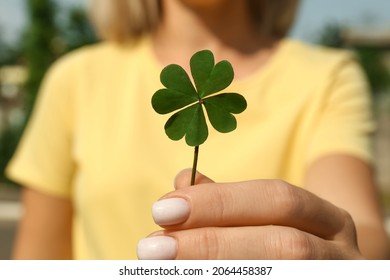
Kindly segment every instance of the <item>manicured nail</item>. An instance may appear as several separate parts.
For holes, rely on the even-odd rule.
[[[137,249],[137,253],[138,259],[143,260],[173,260],[176,256],[176,250],[177,244],[175,239],[171,237],[165,236],[154,236],[150,237],[140,240],[138,243]]]
[[[171,225],[178,224],[185,221],[188,217],[190,212],[190,208],[189,204],[185,199],[179,198],[170,198],[166,199],[163,199],[159,201],[155,202],[152,208],[152,215],[154,220],[156,224],[161,225]]]

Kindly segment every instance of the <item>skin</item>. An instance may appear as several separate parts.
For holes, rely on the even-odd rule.
[[[166,230],[153,233],[152,235],[167,235],[175,238],[178,242],[176,259],[385,259],[389,258],[389,245],[387,236],[383,226],[383,218],[375,199],[376,193],[372,180],[372,172],[365,163],[354,157],[342,155],[331,155],[319,159],[309,167],[307,178],[307,189],[300,188],[280,180],[259,180],[229,183],[216,183],[198,172],[195,186],[190,186],[190,169],[179,173],[175,180],[175,191],[165,195],[162,199],[177,197],[185,199],[190,203],[190,216],[182,224],[163,226]],[[329,179],[334,176],[337,180]]]
[[[384,227],[384,217],[380,205],[378,192],[374,182],[374,174],[371,166],[364,162],[356,158],[343,155],[334,155],[320,159],[309,167],[305,185],[306,189],[342,208],[349,212],[353,219],[357,230],[359,247],[364,257],[372,259],[386,259],[390,258],[390,249],[388,236]]]
[[[17,259],[72,259],[71,240],[72,220],[73,210],[70,200],[59,198],[36,191],[32,188],[27,187],[23,189],[22,201],[24,209],[24,214],[19,225],[18,232],[12,258]]]
[[[161,23],[157,29],[153,34],[154,50],[158,59],[162,66],[173,63],[179,64],[189,72],[188,58],[201,49],[209,49],[213,51],[216,62],[225,59],[231,62],[235,70],[235,78],[238,79],[246,77],[264,65],[276,49],[278,41],[271,38],[266,38],[259,36],[257,28],[249,15],[250,11],[247,1],[242,0],[238,1],[217,0],[211,1],[180,0],[166,1],[162,0],[164,15]],[[176,51],[180,48],[180,52]]]
[[[279,180],[261,180],[218,184],[201,174],[197,174],[197,186],[190,186],[190,170],[183,171],[175,179],[175,190],[163,197],[182,197],[190,202],[191,209],[188,219],[183,223],[167,227],[162,231],[153,234],[174,236],[178,243],[176,259],[360,259],[365,258],[380,259],[389,258],[389,244],[383,225],[383,219],[377,198],[371,167],[359,159],[346,155],[334,155],[321,158],[308,167],[304,190]],[[165,16],[157,29],[152,35],[155,54],[162,65],[174,63],[187,67],[188,57],[200,49],[211,49],[218,60],[227,59],[233,64],[237,78],[243,78],[264,66],[277,49],[278,41],[271,38],[263,38],[258,35],[251,19],[246,1],[216,0],[211,1],[189,0],[162,0]],[[72,257],[71,246],[71,224],[73,212],[71,202],[26,188],[23,195],[23,203],[26,210],[21,222],[13,258],[18,259],[68,259]]]

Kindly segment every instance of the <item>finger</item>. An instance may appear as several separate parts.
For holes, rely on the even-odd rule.
[[[190,208],[186,200],[179,198],[164,199],[165,197],[169,197],[171,193],[169,193],[163,197],[152,206],[152,211],[154,220],[156,224],[163,225],[173,225],[184,222],[188,217],[190,212]],[[177,190],[191,186],[192,169],[184,169],[176,176],[174,185],[176,190]],[[213,181],[206,176],[196,171],[195,180],[195,186],[208,183],[213,183]]]
[[[353,229],[353,223],[346,223],[350,218],[345,212],[328,202],[302,189],[278,180],[257,180],[247,182],[224,184],[204,184],[180,189],[169,194],[157,203],[159,211],[153,212],[156,223],[168,229],[186,229],[204,227],[223,227],[242,226],[275,225],[293,227],[326,239],[334,239],[345,227],[349,227],[349,232],[343,236],[348,237]],[[168,214],[172,215],[172,219]]]
[[[185,169],[180,172],[179,172],[175,178],[174,185],[175,189],[181,189],[181,188],[190,186],[191,184],[192,169]],[[203,184],[208,183],[213,183],[214,181],[197,171],[196,170],[195,181],[195,185]]]
[[[324,240],[318,237],[296,229],[292,228],[276,226],[262,226],[264,227],[207,228],[186,230],[174,232],[165,232],[165,235],[160,234],[140,241],[137,251],[140,259],[346,259],[360,258],[357,250],[345,250],[341,249],[333,242]]]

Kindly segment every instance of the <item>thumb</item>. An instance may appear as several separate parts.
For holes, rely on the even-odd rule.
[[[176,176],[174,182],[174,186],[176,190],[186,187],[187,187],[191,185],[191,181],[192,169],[188,168],[190,169],[185,169],[179,172]],[[195,185],[209,183],[214,183],[214,181],[197,171],[196,172],[195,181]]]

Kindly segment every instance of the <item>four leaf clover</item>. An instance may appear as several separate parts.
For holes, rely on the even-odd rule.
[[[186,143],[190,146],[198,146],[204,143],[208,136],[208,129],[204,109],[205,108],[209,120],[212,126],[219,132],[226,133],[234,130],[237,125],[236,118],[232,115],[243,112],[247,106],[245,98],[241,95],[237,93],[224,93],[216,94],[230,85],[234,77],[234,72],[230,63],[226,59],[215,64],[213,52],[206,50],[197,52],[193,55],[190,61],[190,68],[195,87],[187,74],[183,68],[176,64],[170,64],[163,69],[160,76],[161,83],[166,87],[155,92],[152,98],[152,106],[157,113],[162,114],[167,114],[176,111],[168,120],[165,125],[165,131],[168,137],[173,140],[180,140],[185,136]]]

